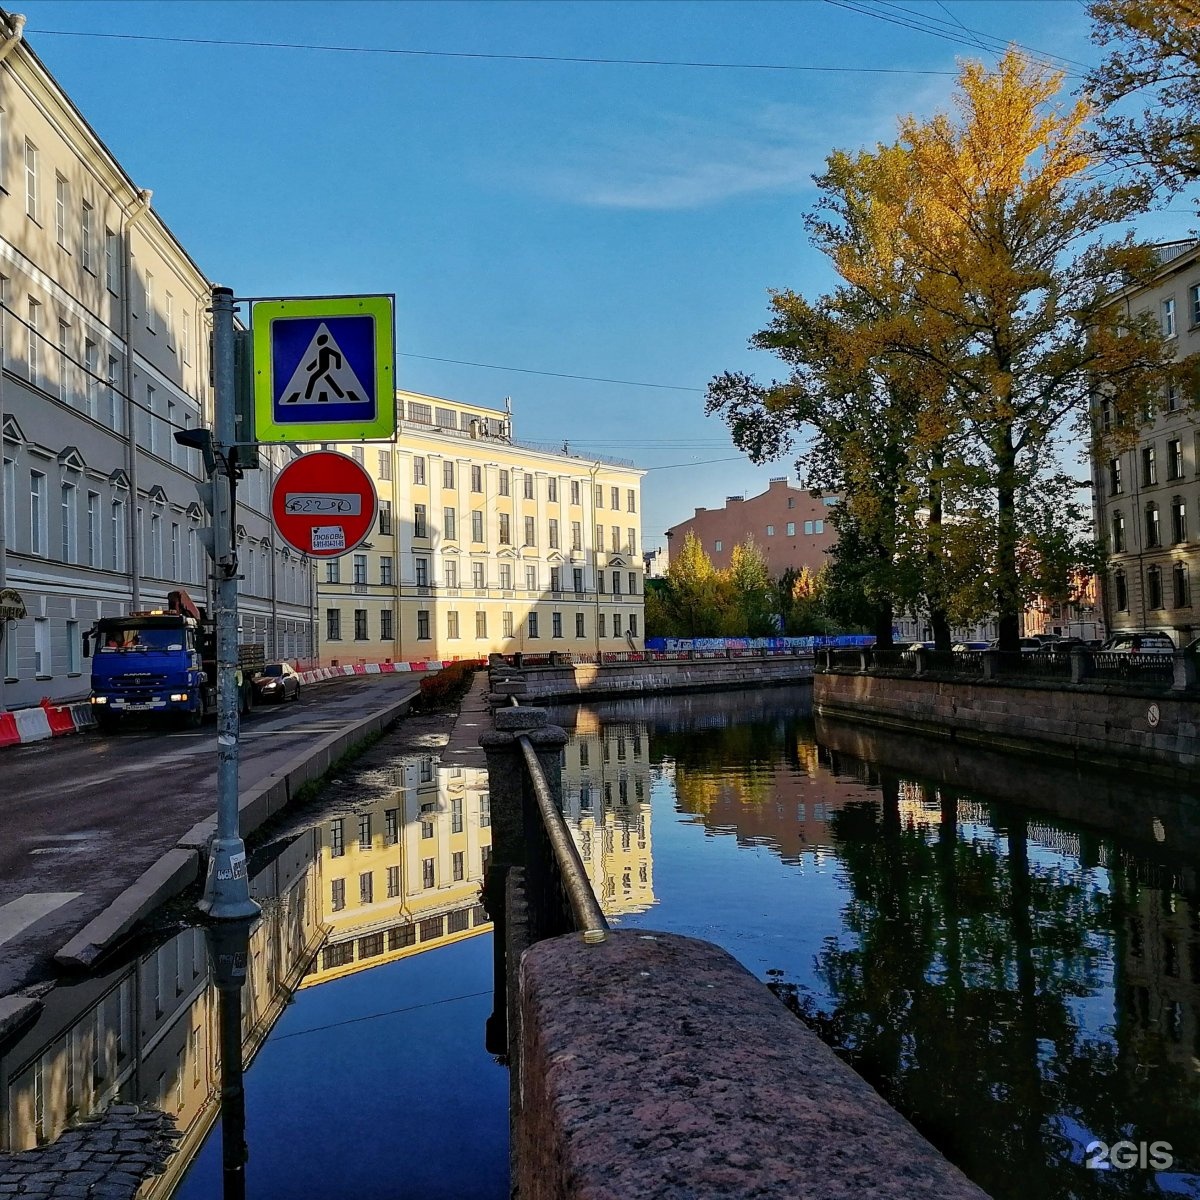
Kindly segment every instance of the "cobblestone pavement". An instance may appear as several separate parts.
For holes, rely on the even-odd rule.
[[[65,1131],[55,1142],[37,1149],[0,1156],[0,1197],[37,1197],[46,1200],[133,1200],[147,1178],[159,1174],[175,1151],[180,1134],[169,1114],[117,1103],[101,1114]]]

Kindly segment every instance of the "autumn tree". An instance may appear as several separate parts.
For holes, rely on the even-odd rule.
[[[721,615],[718,595],[720,584],[717,571],[696,535],[689,529],[677,553],[673,553],[666,574],[666,588],[662,598],[666,612],[674,622],[680,637],[720,636]]]
[[[1200,178],[1200,4],[1195,0],[1093,0],[1087,8],[1093,20],[1092,40],[1108,52],[1104,61],[1087,75],[1086,87],[1103,111],[1097,122],[1100,150],[1114,162],[1129,169],[1147,190],[1173,194]]]

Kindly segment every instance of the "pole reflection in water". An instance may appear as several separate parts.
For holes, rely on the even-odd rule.
[[[242,990],[247,980],[250,933],[253,922],[237,920],[209,926],[205,933],[213,984],[218,994],[220,1046],[220,1111],[223,1171],[223,1200],[244,1200],[246,1193],[246,1165],[248,1157],[242,1051]]]
[[[781,690],[725,696],[614,702],[549,715],[571,733],[564,768],[564,806],[590,866],[614,925],[676,932],[718,942],[740,959],[996,1200],[1080,1200],[1129,1195],[1200,1194],[1200,792],[863,729],[806,718],[804,693]],[[644,776],[647,808],[628,812],[633,848],[654,823],[652,886],[637,902],[621,857],[622,781],[630,798]]]

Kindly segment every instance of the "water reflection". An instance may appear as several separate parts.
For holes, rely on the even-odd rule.
[[[657,907],[622,922],[711,937],[774,982],[775,990],[992,1196],[1014,1199],[1200,1193],[1200,922],[1195,865],[1200,844],[1200,796],[1180,789],[827,723],[813,727],[787,695],[748,696],[745,705],[720,698],[641,702],[599,707],[574,725],[571,752],[591,758],[621,730],[645,738],[656,826]],[[1095,1140],[1170,1143],[1171,1168],[1088,1170],[1084,1149]]]
[[[147,1200],[171,1195],[219,1120],[222,1135],[220,1176],[227,1198],[246,1195],[246,1164],[257,1130],[247,1123],[242,1079],[295,994],[492,931],[478,897],[490,853],[491,833],[486,772],[464,767],[442,768],[434,755],[397,759],[387,769],[371,773],[346,804],[315,825],[299,828],[251,861],[251,890],[264,912],[255,924],[181,929],[96,976],[51,990],[39,1019],[19,1037],[0,1046],[0,1151],[26,1150],[52,1142],[66,1128],[119,1102],[131,1102],[172,1113],[183,1136],[167,1171],[138,1193]],[[318,1076],[332,1064],[314,1068],[311,1137],[322,1137]],[[482,1053],[482,1018],[464,1036]],[[289,1194],[301,1194],[306,1184],[299,1179]]]

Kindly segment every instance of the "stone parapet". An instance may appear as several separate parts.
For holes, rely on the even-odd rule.
[[[521,1100],[516,1119],[517,1194],[524,1200],[675,1200],[705,1196],[736,1200],[771,1196],[802,1200],[870,1197],[874,1200],[987,1200],[986,1196],[728,954],[712,944],[675,935],[621,930],[597,946],[567,936],[536,944],[522,955],[520,975]]]
[[[906,728],[941,737],[1013,751],[1047,754],[1083,764],[1139,770],[1183,782],[1194,781],[1200,771],[1200,698],[1168,692],[1155,696],[1081,684],[1040,682],[1024,686],[1013,681],[955,680],[823,672],[815,678],[813,709],[822,715],[898,729]]]

